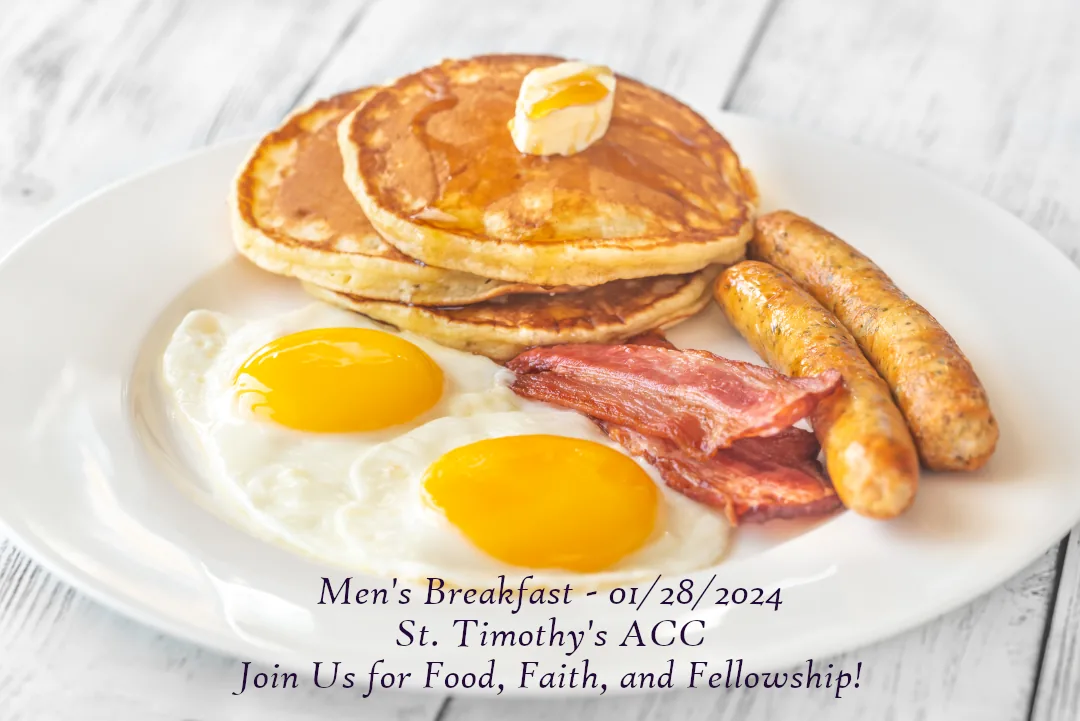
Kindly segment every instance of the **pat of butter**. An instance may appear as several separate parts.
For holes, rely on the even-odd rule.
[[[535,69],[526,75],[522,83],[516,105],[514,118],[510,121],[509,126],[513,141],[519,152],[536,155],[570,155],[580,152],[601,138],[608,129],[613,106],[616,80],[612,71],[606,67],[577,62],[566,62]]]

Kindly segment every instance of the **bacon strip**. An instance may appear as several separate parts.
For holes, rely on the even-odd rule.
[[[771,519],[823,515],[838,509],[841,503],[816,458],[820,447],[811,432],[792,427],[770,437],[740,439],[708,460],[703,461],[683,452],[670,441],[645,435],[627,427],[597,421],[598,425],[613,439],[633,455],[643,458],[656,468],[669,487],[701,503],[722,511],[733,525],[746,522],[763,522]]]
[[[820,399],[833,392],[842,383],[840,373],[832,371],[817,377],[792,378],[758,365],[727,359],[705,351],[673,349],[657,345],[604,345],[574,344],[528,350],[506,364],[518,375],[511,388],[521,396],[574,409],[613,424],[632,428],[648,435],[673,441],[678,448],[703,460],[740,439],[774,435],[809,415]]]
[[[763,522],[771,519],[823,515],[839,508],[841,503],[817,459],[819,446],[812,433],[792,427],[772,429],[772,435],[765,437],[744,437],[704,459],[698,449],[683,449],[671,438],[660,437],[596,417],[628,415],[623,411],[629,394],[577,378],[544,370],[538,373],[520,373],[512,387],[522,395],[577,409],[593,416],[593,420],[613,439],[634,455],[642,458],[658,469],[667,486],[699,502],[722,511],[734,525],[744,522]],[[676,349],[660,332],[643,334],[628,341],[629,345],[644,345],[671,350]],[[526,359],[517,368],[526,367],[534,361]],[[718,359],[737,367],[749,365]],[[668,427],[655,422],[652,427]],[[657,410],[658,415],[665,416],[664,410]]]

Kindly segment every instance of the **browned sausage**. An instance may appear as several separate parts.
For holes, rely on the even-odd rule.
[[[784,210],[759,217],[749,255],[784,270],[848,328],[869,360],[887,382],[912,431],[924,465],[935,470],[972,470],[981,467],[994,452],[999,433],[984,389],[967,358],[949,333],[920,305],[905,295],[875,263],[839,238],[805,218]]]
[[[744,261],[726,269],[717,280],[714,296],[732,324],[768,364],[780,372],[799,377],[816,375],[832,368],[844,376],[844,388],[821,402],[810,419],[825,455],[826,467],[838,494],[846,506],[863,515],[879,518],[895,517],[909,506],[917,490],[919,465],[914,443],[902,416],[893,401],[888,387],[863,355],[849,332],[825,309],[781,271],[761,262]]]

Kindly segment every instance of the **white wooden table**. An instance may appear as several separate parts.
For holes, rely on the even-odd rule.
[[[0,252],[53,214],[97,187],[211,142],[269,128],[293,107],[337,90],[383,80],[446,57],[489,51],[542,51],[606,62],[703,108],[718,107],[786,123],[906,157],[992,200],[1022,218],[1080,264],[1080,3],[1076,0],[748,0],[678,1],[340,0],[201,0],[0,0]],[[165,636],[104,609],[52,577],[0,537],[0,721],[170,720],[391,718],[424,719],[771,719],[1076,720],[1080,712],[1080,528],[1004,586],[936,622],[854,654],[866,668],[860,690],[837,702],[822,694],[678,693],[596,701],[494,702],[429,696],[397,696],[370,703],[327,691],[233,698],[238,663]]]

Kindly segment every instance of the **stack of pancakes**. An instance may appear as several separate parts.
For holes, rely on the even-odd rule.
[[[614,342],[688,318],[706,305],[718,267],[741,258],[751,234],[756,194],[753,182],[724,138],[697,114],[665,93],[619,76],[610,128],[599,141],[576,155],[543,157],[518,153],[507,128],[523,77],[534,68],[562,61],[556,57],[497,55],[441,63],[384,86],[343,93],[298,112],[260,142],[240,171],[233,198],[235,241],[241,253],[266,271],[299,278],[311,295],[453,347],[504,361],[529,347],[575,342]]]

